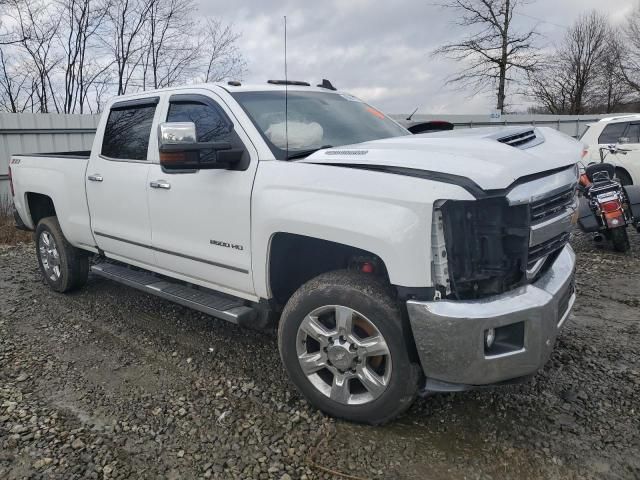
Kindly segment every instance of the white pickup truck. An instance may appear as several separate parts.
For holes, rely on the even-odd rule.
[[[260,327],[277,320],[280,357],[292,381],[311,404],[333,416],[375,424],[386,422],[408,408],[418,393],[459,390],[520,380],[535,373],[548,359],[574,301],[574,254],[568,243],[574,214],[581,144],[551,129],[527,127],[467,130],[413,135],[375,108],[342,91],[295,82],[272,81],[266,85],[214,84],[166,89],[115,98],[107,105],[90,152],[13,155],[10,164],[17,225],[35,231],[36,253],[43,276],[54,291],[65,292],[82,287],[92,273],[241,325]]]

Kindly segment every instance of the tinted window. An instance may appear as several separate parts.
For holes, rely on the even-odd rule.
[[[624,122],[622,123],[612,123],[607,125],[604,129],[599,138],[598,143],[601,144],[614,144],[618,143],[619,138],[623,136],[626,128],[629,124]]]
[[[233,148],[243,148],[243,144],[237,135],[233,130],[233,124],[219,107],[209,104],[202,103],[195,101],[179,101],[175,102],[171,102],[167,118],[167,122],[193,122],[196,127],[197,142],[218,142],[225,141],[231,143]],[[212,150],[200,150],[200,158],[205,161],[212,160],[216,153]],[[246,164],[241,161],[241,169]]]
[[[631,124],[628,130],[625,132],[624,137],[628,137],[627,143],[631,143],[635,144],[640,143],[640,124]]]
[[[192,122],[196,125],[197,142],[230,141],[232,129],[232,124],[220,110],[212,105],[195,102],[171,102],[167,119],[168,122]]]
[[[131,160],[147,160],[147,152],[155,109],[155,105],[145,105],[112,110],[109,114],[104,134],[102,149],[102,155],[113,158]]]

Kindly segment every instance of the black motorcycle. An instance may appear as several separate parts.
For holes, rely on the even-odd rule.
[[[627,151],[612,145],[600,148],[600,163],[589,164],[580,178],[579,189],[582,195],[579,206],[579,218],[578,223],[581,229],[586,232],[593,232],[595,242],[602,242],[605,238],[611,241],[616,251],[625,252],[631,248],[627,231],[627,225],[632,225],[640,232],[640,187],[634,186],[623,187],[615,176],[615,165],[605,162],[607,154],[626,154]]]

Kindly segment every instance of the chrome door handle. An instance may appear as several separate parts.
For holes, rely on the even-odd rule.
[[[96,182],[102,182],[103,180],[103,179],[102,175],[98,174],[92,174],[88,176],[88,180]]]
[[[168,182],[164,180],[159,180],[155,181],[151,181],[150,183],[150,187],[152,188],[161,189],[167,189],[167,190],[171,188],[171,184]]]

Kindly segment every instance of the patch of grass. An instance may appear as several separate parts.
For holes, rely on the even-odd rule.
[[[12,201],[8,195],[0,196],[0,245],[15,245],[19,243],[28,243],[32,241],[32,233],[30,232],[22,231],[15,228],[15,222],[13,216],[13,206]]]

